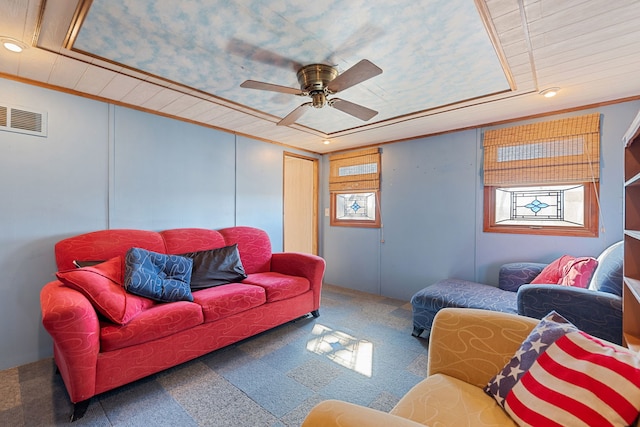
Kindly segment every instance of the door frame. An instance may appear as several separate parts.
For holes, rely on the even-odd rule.
[[[290,152],[284,150],[283,155],[283,213],[282,215],[283,219],[283,234],[282,238],[284,251],[285,239],[285,205],[284,201],[285,195],[285,187],[286,161],[287,157],[292,157],[304,160],[311,161],[313,166],[313,211],[312,248],[313,254],[318,255],[319,225],[319,218],[318,214],[319,204],[319,160],[320,159]]]

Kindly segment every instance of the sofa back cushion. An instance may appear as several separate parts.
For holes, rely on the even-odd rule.
[[[230,245],[237,244],[243,266],[246,274],[251,274],[271,271],[271,258],[272,252],[270,240],[268,234],[263,230],[251,227],[241,226],[220,229],[219,232],[225,238],[225,245]]]
[[[197,228],[186,228],[166,230],[159,232],[129,229],[116,229],[95,231],[64,239],[55,245],[56,260],[59,271],[75,268],[73,261],[103,261],[118,256],[124,257],[130,248],[136,247],[159,253],[174,254],[180,254],[224,247],[237,244],[240,255],[246,274],[266,272],[271,271],[271,246],[270,239],[267,233],[261,229],[244,226],[238,226],[216,230]]]
[[[614,294],[618,296],[622,296],[623,273],[623,241],[620,241],[605,249],[598,258],[598,265],[592,277],[589,289]]]
[[[137,247],[165,254],[165,244],[160,234],[152,231],[125,229],[112,229],[86,233],[59,241],[55,246],[55,254],[58,272],[75,268],[74,261],[104,261],[119,256],[124,257],[131,247]]]
[[[219,248],[226,246],[224,237],[218,231],[209,229],[197,228],[181,228],[166,230],[160,232],[165,244],[167,254],[181,254]]]

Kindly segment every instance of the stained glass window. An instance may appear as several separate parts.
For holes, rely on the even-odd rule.
[[[568,185],[564,186],[514,187],[496,188],[496,197],[495,220],[496,224],[510,225],[549,226],[584,226],[584,185]]]
[[[375,221],[376,216],[375,201],[375,193],[370,192],[366,193],[340,194],[336,194],[336,218],[339,220],[362,220]]]

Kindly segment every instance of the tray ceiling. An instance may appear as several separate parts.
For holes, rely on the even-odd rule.
[[[158,76],[280,118],[308,99],[290,95],[244,89],[239,86],[244,80],[251,79],[297,88],[296,71],[303,65],[318,63],[334,65],[342,72],[365,57],[384,70],[383,74],[342,92],[340,97],[376,110],[380,113],[368,122],[372,123],[510,89],[505,75],[474,3],[468,0],[439,0],[419,3],[412,0],[388,2],[349,2],[333,0],[314,3],[313,8],[298,0],[267,2],[261,0],[241,1],[182,0],[178,9],[172,2],[142,2],[138,0],[94,0],[73,45],[73,49]],[[308,111],[297,123],[328,134],[360,126],[365,122],[331,108]]]

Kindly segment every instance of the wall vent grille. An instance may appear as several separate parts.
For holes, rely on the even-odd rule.
[[[45,137],[47,136],[47,113],[36,111],[22,107],[15,107],[8,105],[0,105],[0,131],[7,131]]]

